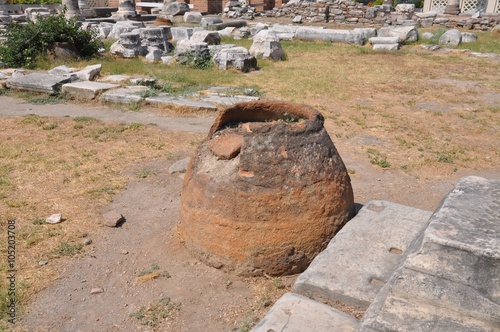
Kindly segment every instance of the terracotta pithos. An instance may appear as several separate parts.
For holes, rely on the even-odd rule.
[[[319,252],[323,250],[334,235],[355,213],[352,189],[349,176],[342,160],[323,126],[324,118],[319,112],[308,106],[285,102],[258,101],[237,104],[221,112],[206,138],[196,150],[184,178],[182,193],[180,234],[187,248],[199,259],[211,266],[235,272],[242,276],[273,275],[284,275],[302,272]]]

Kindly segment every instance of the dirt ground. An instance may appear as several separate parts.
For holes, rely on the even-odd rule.
[[[166,159],[152,162],[148,161],[132,166],[126,173],[133,174],[139,170],[151,171],[152,176],[142,178],[132,177],[125,190],[114,198],[111,204],[102,209],[101,214],[115,209],[127,219],[119,228],[100,227],[91,235],[81,234],[82,238],[89,238],[93,241],[79,258],[62,260],[56,261],[58,277],[45,289],[38,293],[17,325],[18,330],[35,331],[248,331],[250,326],[261,318],[276,299],[282,294],[290,290],[296,276],[277,278],[240,278],[206,266],[187,254],[177,236],[176,228],[180,220],[179,211],[182,174],[168,174],[168,168],[175,160]],[[351,175],[356,203],[360,206],[371,200],[387,200],[431,211],[437,207],[441,199],[461,177],[472,174],[500,180],[499,168],[482,170],[461,169],[446,178],[433,176],[432,171],[418,178],[397,170],[376,168],[363,156],[356,153],[355,147],[363,140],[370,140],[369,136],[357,136],[336,145]],[[86,115],[106,121],[117,120],[127,122],[154,123],[166,133],[185,132],[207,132],[215,116],[195,117],[164,117],[148,111],[131,113],[115,111],[99,106],[71,104],[71,116]],[[19,99],[1,96],[0,116],[18,116],[31,113],[61,117],[68,116],[68,105],[30,105]],[[330,132],[334,126],[333,120],[327,119],[325,125]],[[179,155],[189,156],[193,149],[187,149]],[[98,287],[102,292],[91,294]]]

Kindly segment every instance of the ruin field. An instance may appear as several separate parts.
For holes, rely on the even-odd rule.
[[[205,266],[186,252],[178,236],[179,211],[182,173],[168,173],[169,167],[177,161],[190,156],[206,135],[216,115],[217,111],[192,111],[182,108],[157,107],[145,104],[119,105],[0,90],[0,229],[6,230],[15,223],[17,320],[15,327],[20,331],[76,330],[101,331],[248,331],[280,296],[290,290],[296,276],[280,277],[242,278]],[[374,52],[370,47],[313,42],[281,42],[286,54],[286,61],[259,60],[259,69],[248,73],[210,68],[204,70],[107,57],[66,65],[80,68],[90,64],[103,63],[101,76],[116,74],[140,75],[158,78],[163,86],[182,94],[212,86],[252,88],[265,100],[281,100],[311,105],[323,114],[326,128],[346,166],[352,181],[355,203],[362,205],[372,200],[386,200],[430,211],[437,208],[441,199],[464,175],[476,175],[500,180],[500,45],[491,57],[477,57],[460,49],[443,52],[426,50],[419,44],[407,45],[397,52]],[[2,286],[0,296],[0,330],[10,330],[6,287]],[[120,228],[104,227],[103,213],[115,209],[127,219]],[[0,237],[0,275],[8,274],[7,232]],[[45,224],[45,217],[60,212],[65,220],[58,225]],[[478,33],[480,38],[500,41],[500,32]],[[45,70],[62,64],[47,63]]]

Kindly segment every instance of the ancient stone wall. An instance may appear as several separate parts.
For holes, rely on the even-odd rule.
[[[341,24],[371,24],[383,26],[386,25],[413,25],[418,27],[441,26],[448,28],[459,28],[481,30],[487,30],[495,26],[500,23],[500,15],[485,15],[481,17],[464,16],[448,17],[439,16],[435,13],[430,15],[424,15],[414,14],[411,20],[404,19],[397,12],[392,12],[381,6],[370,7],[353,1],[337,1],[331,2],[317,2],[295,1],[284,4],[281,8],[276,8],[265,13],[266,16],[275,17],[285,17],[294,18],[301,15],[301,22],[308,23],[335,22]]]

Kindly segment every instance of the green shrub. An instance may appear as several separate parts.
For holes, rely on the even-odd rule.
[[[36,22],[29,20],[26,25],[11,23],[6,32],[1,33],[7,39],[0,44],[0,59],[8,65],[12,67],[33,67],[35,63],[35,59],[40,56],[45,56],[48,50],[52,48],[56,42],[66,42],[72,44],[82,58],[88,58],[97,54],[100,44],[95,31],[85,31],[81,29],[81,24],[74,18],[69,20],[64,17],[65,11],[60,14],[47,17],[39,17]]]

